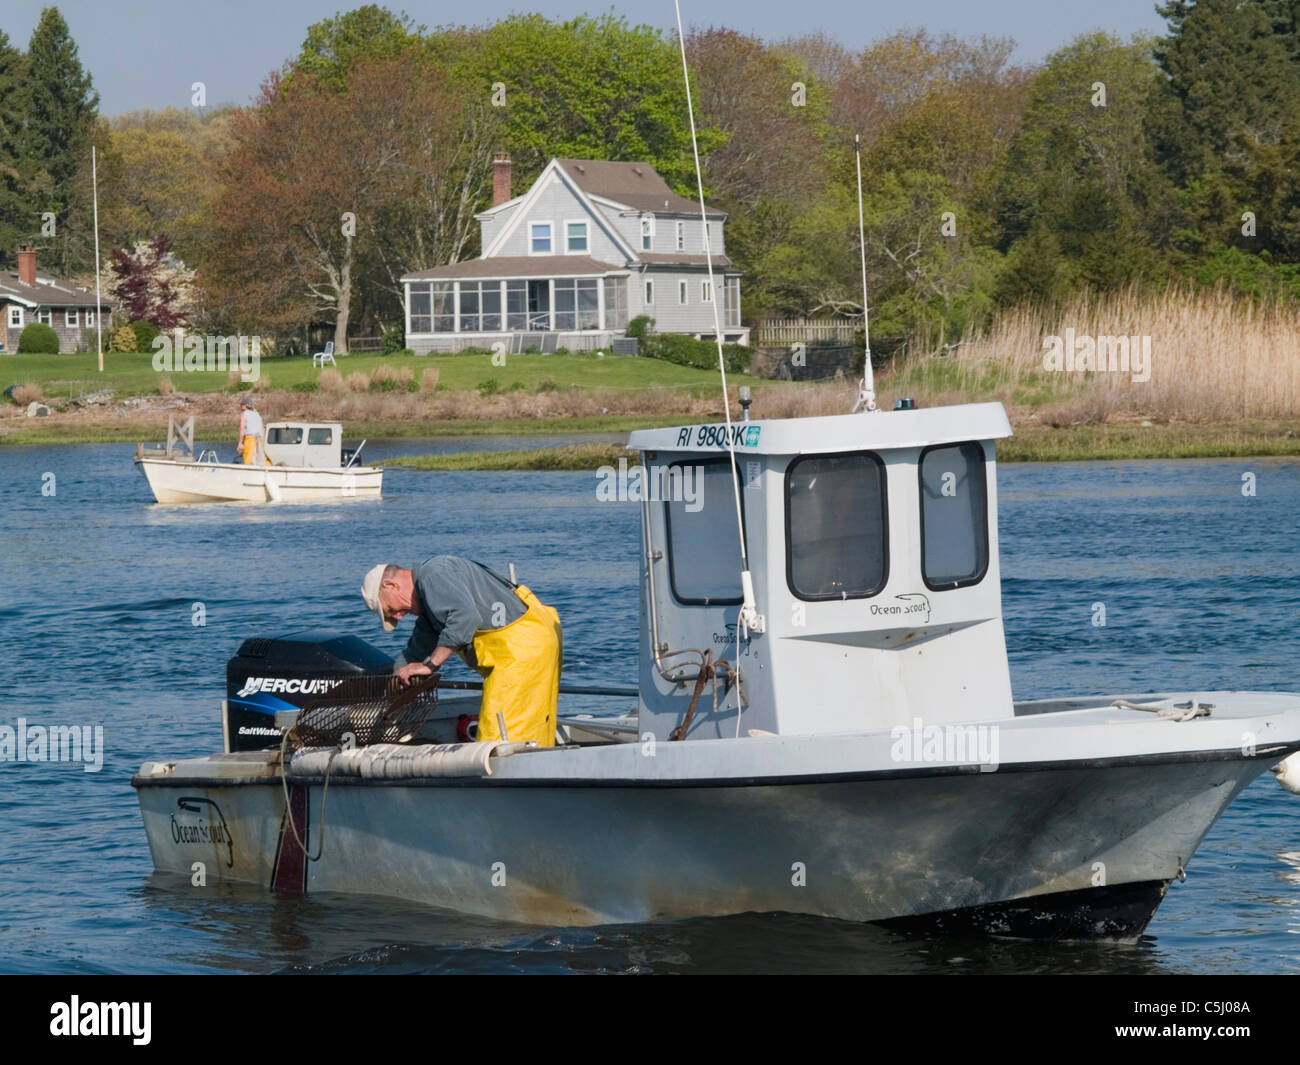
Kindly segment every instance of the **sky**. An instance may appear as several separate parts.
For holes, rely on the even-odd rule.
[[[65,0],[59,5],[101,98],[100,113],[109,116],[138,108],[188,107],[194,81],[206,85],[208,105],[251,102],[265,76],[297,53],[308,25],[361,4],[338,0]],[[690,26],[725,26],[769,41],[824,30],[853,51],[901,29],[924,29],[936,34],[1010,36],[1018,42],[1015,62],[1035,63],[1079,33],[1102,28],[1125,38],[1136,31],[1161,32],[1166,28],[1150,0],[1092,0],[1088,4],[1058,0],[917,0],[883,3],[872,0],[682,0],[683,21]],[[473,5],[421,2],[384,4],[429,27],[456,22],[490,23],[515,12],[538,12],[554,20],[611,11],[667,30],[676,23],[671,0],[636,4],[558,3],[553,0],[477,0]],[[24,49],[48,0],[0,0],[0,25],[14,45]]]

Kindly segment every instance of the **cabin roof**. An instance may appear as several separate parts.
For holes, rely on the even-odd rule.
[[[1012,429],[1001,402],[829,416],[743,422],[733,418],[732,429],[738,453],[783,455],[908,448],[974,440],[991,440],[1012,436]],[[626,446],[635,450],[716,453],[726,452],[725,423],[718,422],[668,428],[633,431]]]

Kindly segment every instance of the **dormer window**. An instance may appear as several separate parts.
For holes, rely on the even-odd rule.
[[[646,251],[650,251],[652,247],[652,240],[654,233],[654,217],[651,213],[641,216],[641,250]]]
[[[535,222],[530,224],[530,250],[532,254],[550,254],[552,250],[552,225],[548,222]]]

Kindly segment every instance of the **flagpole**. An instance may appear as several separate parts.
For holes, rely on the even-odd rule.
[[[100,281],[100,265],[97,198],[97,170],[96,149],[92,144],[92,184],[93,206],[94,241],[96,268],[96,318],[98,369],[100,373],[104,371],[102,337],[102,307]]]

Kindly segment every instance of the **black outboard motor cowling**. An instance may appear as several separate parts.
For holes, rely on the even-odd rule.
[[[393,659],[361,639],[323,630],[309,630],[268,638],[247,638],[227,665],[227,689],[223,722],[226,751],[256,750],[280,746],[281,734],[273,717],[278,710],[300,709],[326,694],[340,680],[361,674],[391,672]]]

